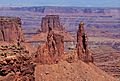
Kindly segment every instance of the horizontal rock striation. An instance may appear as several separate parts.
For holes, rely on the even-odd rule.
[[[0,16],[0,41],[3,41],[13,43],[18,41],[22,41],[20,42],[24,41],[24,38],[21,27],[21,19],[17,17],[12,17]]]
[[[46,16],[42,18],[41,27],[42,32],[48,32],[49,30],[50,27],[52,30],[63,30],[63,28],[61,24],[60,25],[60,20],[58,15],[46,15]]]

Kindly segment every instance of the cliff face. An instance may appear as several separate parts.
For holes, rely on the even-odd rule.
[[[64,52],[64,40],[63,42],[64,38],[64,37],[58,34],[53,33],[55,32],[50,31],[48,34],[47,40],[48,46],[48,48],[50,56],[54,58],[55,57],[60,58],[60,57]]]
[[[86,34],[85,33],[84,28],[84,24],[82,21],[79,25],[79,28],[77,32],[77,46],[76,44],[77,50],[78,58],[83,61],[86,62],[93,62],[93,58],[91,54],[89,49],[88,48],[88,39]]]
[[[57,15],[46,15],[46,16],[42,18],[41,28],[42,32],[48,32],[49,30],[50,27],[52,30],[63,30],[62,24],[61,26],[60,23],[59,16]]]
[[[0,19],[0,41],[3,41],[13,43],[19,41],[24,41],[24,39],[21,27],[21,19],[16,17],[5,17],[1,16]]]
[[[57,63],[61,58],[62,54],[64,54],[64,40],[63,42],[64,37],[58,34],[55,34],[51,29],[48,33],[47,39],[47,43],[46,41],[45,45],[41,46],[39,46],[37,53],[37,58],[39,63],[44,64],[48,64]]]

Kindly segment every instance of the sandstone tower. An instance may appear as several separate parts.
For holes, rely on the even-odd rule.
[[[62,25],[60,25],[60,23],[59,16],[57,15],[46,15],[46,16],[42,18],[42,21],[41,26],[42,32],[46,33],[47,34],[46,41],[44,44],[45,45],[41,45],[39,46],[36,54],[37,54],[37,59],[38,59],[37,61],[42,64],[50,64],[57,63],[61,58],[64,53],[64,36],[59,34],[60,33],[55,33],[56,29],[58,31],[62,31],[63,29],[62,30]]]
[[[78,31],[77,32],[77,46],[76,44],[77,49],[78,59],[83,61],[86,62],[93,62],[93,59],[91,55],[92,55],[89,50],[88,47],[88,38],[84,30],[84,23],[82,22],[80,22]]]

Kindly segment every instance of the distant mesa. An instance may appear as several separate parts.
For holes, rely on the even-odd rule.
[[[33,43],[33,46],[35,44],[36,46],[35,42],[36,43],[46,42],[47,40],[47,36],[48,32],[52,30],[52,32],[53,30],[55,34],[58,34],[64,36],[64,42],[75,41],[75,39],[69,34],[71,33],[65,32],[66,31],[62,28],[64,27],[60,24],[60,20],[58,15],[46,15],[46,16],[42,18],[41,26],[40,30],[41,29],[39,33],[35,35],[34,34],[31,38],[26,41],[29,43]]]
[[[0,41],[3,41],[11,43],[15,43],[19,41],[22,42],[24,41],[24,38],[23,33],[21,27],[21,19],[17,17],[10,17],[4,16],[0,16]]]
[[[63,30],[63,26],[60,24],[60,20],[58,15],[46,15],[46,16],[42,18],[41,28],[42,32],[47,32],[52,29],[52,30],[56,30],[61,31]]]

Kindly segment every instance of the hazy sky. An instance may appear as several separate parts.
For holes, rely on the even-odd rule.
[[[86,7],[120,7],[120,0],[0,0],[0,6],[71,6]]]

